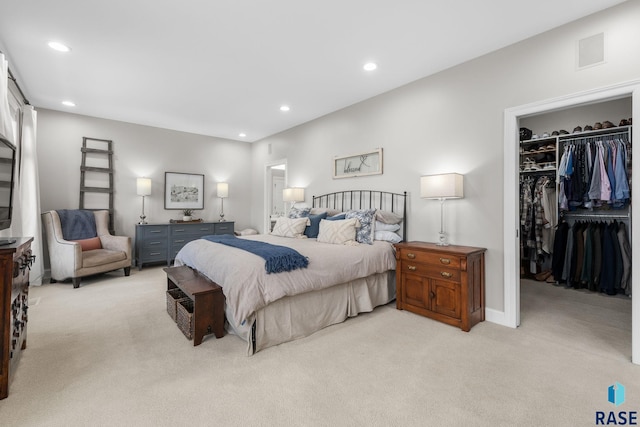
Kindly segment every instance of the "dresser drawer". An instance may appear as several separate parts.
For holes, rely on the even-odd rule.
[[[445,268],[427,264],[403,261],[401,264],[402,271],[407,274],[415,274],[415,275],[444,280],[459,282],[460,281],[461,273],[459,269]]]
[[[161,245],[163,246],[159,246],[143,247],[140,251],[140,253],[138,257],[141,262],[154,262],[158,261],[158,262],[167,260],[167,250],[166,245]]]
[[[234,232],[234,223],[232,222],[225,222],[221,223],[215,224],[215,234],[219,235],[222,234],[233,234]]]
[[[214,234],[214,224],[209,223],[209,224],[204,223],[202,224],[192,224],[172,225],[171,230],[171,234],[172,238],[179,238],[179,236],[185,236],[189,235],[194,236],[200,236],[210,234]]]
[[[140,227],[142,234],[143,239],[146,241],[149,239],[158,239],[163,238],[165,241],[168,234],[167,227],[162,225],[147,225]]]
[[[408,261],[452,268],[461,268],[460,258],[446,254],[433,253],[407,249],[401,249],[400,256],[401,260],[406,260]]]

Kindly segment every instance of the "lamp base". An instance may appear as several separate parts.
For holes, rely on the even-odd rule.
[[[224,212],[223,214],[221,211],[220,216],[219,222],[225,222],[224,216]]]
[[[147,224],[146,220],[146,216],[144,215],[140,215],[140,222],[139,220],[138,224]]]
[[[446,240],[446,236],[444,232],[440,232],[439,235],[439,241],[435,244],[438,246],[449,246],[449,244]]]

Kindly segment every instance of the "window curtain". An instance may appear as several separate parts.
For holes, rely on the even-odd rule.
[[[32,253],[37,256],[30,272],[30,284],[41,285],[44,272],[43,264],[42,235],[41,228],[39,186],[36,147],[36,113],[32,106],[22,104],[23,102],[10,94],[8,84],[8,63],[4,55],[0,53],[0,132],[10,141],[17,146],[16,161],[18,168],[14,176],[13,213],[12,223],[9,229],[0,231],[0,237],[22,237],[27,236],[34,237],[32,244]]]
[[[18,188],[16,189],[20,196],[20,204],[18,212],[20,213],[22,230],[20,236],[34,236],[31,248],[36,260],[30,271],[30,283],[36,285],[41,285],[44,272],[43,263],[42,231],[40,211],[40,201],[38,167],[36,148],[37,113],[33,107],[25,104],[22,108],[22,116],[21,149]]]
[[[8,63],[5,58],[4,54],[0,53],[0,133],[6,138],[15,144],[16,144],[14,133],[13,122],[10,111],[8,99]]]

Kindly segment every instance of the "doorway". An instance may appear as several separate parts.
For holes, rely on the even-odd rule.
[[[285,203],[283,200],[283,190],[286,186],[287,180],[287,164],[286,159],[268,163],[265,170],[265,179],[264,204],[265,208],[263,216],[264,220],[263,225],[265,234],[270,232],[277,218],[285,215]]]
[[[593,90],[560,98],[508,109],[504,113],[504,255],[504,311],[501,318],[498,314],[492,320],[503,325],[515,328],[520,325],[520,278],[519,193],[519,165],[518,136],[520,119],[529,116],[563,110],[570,108],[627,97],[632,97],[632,117],[640,115],[640,81],[635,81],[605,88]],[[632,362],[640,365],[640,298],[632,298]],[[632,265],[640,265],[640,250],[632,251]],[[631,244],[640,238],[636,225],[631,231]],[[640,197],[640,189],[637,185],[631,191],[631,199]],[[640,171],[640,157],[632,160],[632,168]],[[632,280],[632,287],[640,286],[640,279],[634,276]],[[636,220],[640,215],[632,211],[631,222],[637,224]]]

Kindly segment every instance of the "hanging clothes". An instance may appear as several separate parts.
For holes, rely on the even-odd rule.
[[[604,208],[623,209],[629,204],[630,195],[628,177],[628,140],[625,134],[618,135],[602,136],[596,140],[592,138],[576,138],[570,143],[565,144],[558,171],[560,182],[559,207],[561,211],[573,211],[579,208],[591,209],[596,208]]]
[[[556,281],[577,289],[586,288],[592,291],[597,291],[610,295],[623,294],[631,296],[631,249],[626,224],[619,221],[606,222],[598,221],[577,221],[571,226],[563,219],[556,229],[554,249],[552,264],[552,273]]]

